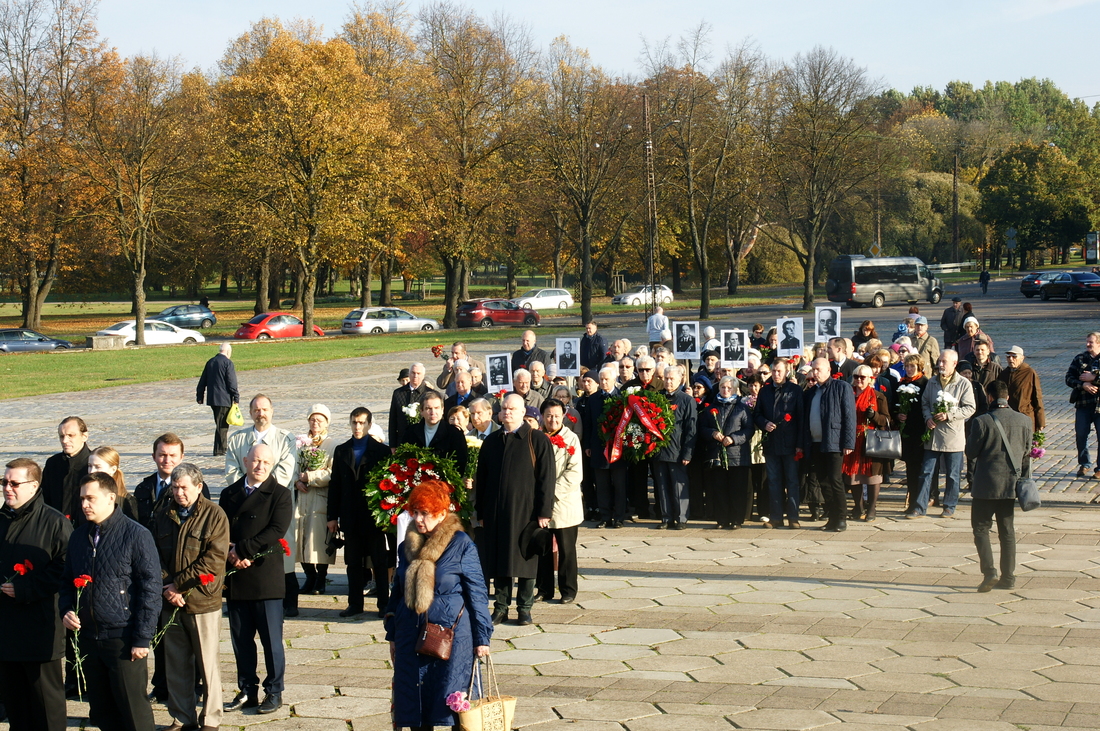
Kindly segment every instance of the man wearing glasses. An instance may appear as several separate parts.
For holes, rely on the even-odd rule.
[[[0,624],[10,630],[0,648],[0,695],[7,710],[10,729],[41,729],[61,731],[67,724],[62,662],[65,636],[58,609],[58,593],[72,525],[59,511],[46,505],[40,488],[41,470],[33,460],[22,458],[7,463],[3,481],[4,505],[0,513],[0,572],[13,578],[0,586]]]
[[[635,366],[633,359],[628,356],[623,358],[618,362],[619,378],[619,384],[624,387],[635,378],[635,374],[634,370]]]

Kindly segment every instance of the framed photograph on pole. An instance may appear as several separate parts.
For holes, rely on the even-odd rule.
[[[580,347],[580,338],[556,338],[556,360],[557,368],[556,375],[566,377],[580,377],[579,355]]]
[[[747,367],[748,338],[749,334],[747,330],[734,329],[720,331],[721,353],[721,367],[733,369]]]
[[[487,360],[487,368],[488,390],[490,394],[496,394],[501,390],[512,391],[512,374],[510,366],[511,354],[488,355]]]
[[[689,359],[696,360],[700,359],[699,322],[673,322],[674,357],[678,359]]]
[[[817,306],[815,309],[815,321],[814,342],[827,342],[830,338],[840,337],[841,327],[841,315],[839,306]]]
[[[777,328],[779,335],[777,355],[783,357],[803,354],[804,340],[804,325],[802,317],[794,317],[777,319]]]

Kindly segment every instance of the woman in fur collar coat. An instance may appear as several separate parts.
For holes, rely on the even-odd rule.
[[[386,634],[394,670],[394,726],[427,731],[436,726],[457,727],[457,717],[446,704],[446,697],[454,691],[468,691],[475,657],[487,657],[493,626],[488,611],[488,598],[477,549],[456,515],[450,511],[450,490],[445,483],[433,480],[423,482],[412,491],[406,506],[414,522],[398,550],[399,560],[385,619]],[[445,661],[416,653],[417,638],[426,621],[453,628],[454,636],[450,660]]]

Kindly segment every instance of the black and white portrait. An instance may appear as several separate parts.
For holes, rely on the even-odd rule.
[[[501,390],[512,391],[512,375],[509,367],[510,359],[510,354],[499,354],[497,355],[489,355],[487,361],[489,388],[490,393],[496,393]]]
[[[721,368],[743,368],[748,366],[747,356],[748,330],[733,329],[735,330],[721,330]]]
[[[557,376],[568,376],[580,377],[579,359],[580,343],[580,338],[556,338],[556,350]]]
[[[804,332],[803,317],[781,318],[777,320],[777,329],[779,336],[778,351],[777,355],[783,357],[803,354]]]
[[[840,322],[840,308],[832,306],[817,306],[815,313],[815,325],[814,342],[825,342],[832,338],[840,336],[841,323]]]
[[[674,358],[696,359],[700,359],[699,344],[699,322],[677,322],[673,324],[674,346]]]

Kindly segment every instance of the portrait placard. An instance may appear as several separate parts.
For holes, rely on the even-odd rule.
[[[720,331],[721,353],[720,359],[722,368],[742,368],[747,367],[748,340],[749,331],[740,329]]]
[[[691,359],[696,360],[700,359],[699,322],[673,322],[673,329],[674,357],[678,359]]]
[[[580,338],[556,338],[556,376],[579,377],[580,373],[579,353],[580,349]]]
[[[841,327],[841,315],[839,306],[819,306],[815,308],[815,321],[814,342],[827,342],[830,338],[840,337]]]
[[[512,391],[512,374],[510,366],[511,354],[506,354],[489,355],[486,360],[488,373],[484,375],[487,380],[489,394],[496,394],[501,390]]]
[[[802,317],[794,317],[777,319],[777,329],[779,337],[777,356],[784,357],[803,354],[804,340],[804,322]]]

